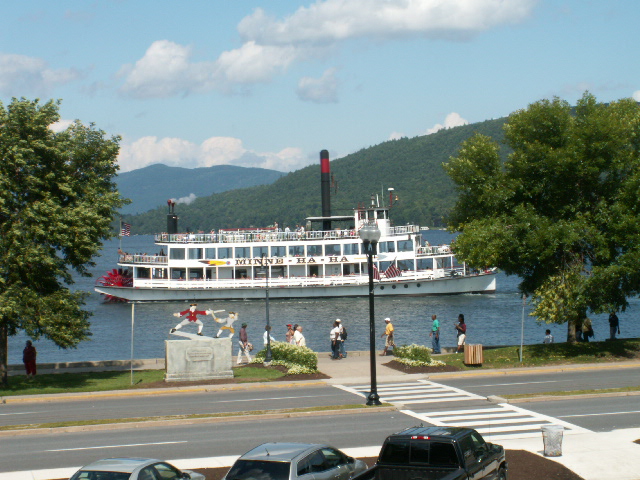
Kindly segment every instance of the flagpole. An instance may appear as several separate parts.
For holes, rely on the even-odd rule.
[[[118,233],[119,239],[119,251],[122,251],[122,218],[120,216],[119,223],[120,221],[119,235]]]

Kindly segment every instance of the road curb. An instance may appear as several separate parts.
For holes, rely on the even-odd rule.
[[[511,404],[520,403],[527,403],[552,401],[574,400],[608,397],[613,397],[636,396],[640,395],[640,391],[630,391],[628,392],[609,392],[586,394],[564,395],[551,395],[530,397],[518,398],[507,398],[507,403]]]
[[[98,431],[106,431],[137,428],[143,428],[163,426],[200,424],[205,423],[219,423],[242,422],[254,420],[268,420],[294,418],[305,418],[323,416],[368,413],[384,413],[398,410],[396,406],[373,406],[375,407],[349,408],[303,412],[282,412],[244,415],[239,412],[233,415],[220,417],[190,418],[119,423],[109,423],[93,425],[74,426],[50,428],[41,428],[0,431],[0,437],[11,437],[28,435]]]

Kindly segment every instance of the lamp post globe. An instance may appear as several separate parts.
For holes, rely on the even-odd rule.
[[[369,223],[362,226],[359,232],[360,237],[363,242],[364,252],[367,257],[369,289],[369,309],[370,313],[369,324],[370,362],[370,367],[371,381],[370,392],[367,398],[366,405],[379,405],[381,404],[377,390],[375,349],[375,322],[373,264],[373,256],[377,254],[376,248],[381,235],[380,230],[375,223]]]

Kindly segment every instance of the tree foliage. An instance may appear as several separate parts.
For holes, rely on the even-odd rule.
[[[487,136],[476,135],[461,146],[457,156],[444,166],[457,187],[459,198],[449,218],[449,229],[462,231],[456,242],[456,252],[463,259],[476,266],[497,266],[508,274],[521,276],[520,291],[532,296],[535,308],[532,314],[546,322],[569,323],[568,336],[572,341],[574,329],[589,311],[599,313],[626,309],[628,297],[640,291],[640,178],[640,106],[629,98],[609,104],[600,104],[590,93],[585,93],[575,109],[560,99],[542,100],[512,114],[505,125],[505,142],[511,152],[504,164],[500,159],[500,145]]]
[[[106,139],[104,132],[77,122],[58,134],[49,127],[59,119],[59,103],[50,101],[41,105],[38,100],[14,99],[6,108],[0,102],[0,381],[6,385],[7,339],[21,330],[34,339],[46,337],[62,348],[72,347],[90,335],[88,318],[90,314],[82,309],[85,293],[71,290],[67,287],[73,283],[72,272],[88,277],[87,267],[93,266],[91,259],[100,250],[103,240],[111,237],[111,219],[124,202],[117,192],[113,179],[117,171],[118,138]]]

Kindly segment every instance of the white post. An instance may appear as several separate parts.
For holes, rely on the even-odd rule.
[[[130,367],[131,385],[133,385],[133,369],[134,349],[134,328],[135,308],[135,304],[133,301],[131,304],[131,356]]]
[[[523,294],[522,299],[523,300],[522,307],[521,333],[520,352],[520,363],[524,362],[523,361],[523,353],[524,331],[524,326],[525,310],[526,300],[527,296]]]

